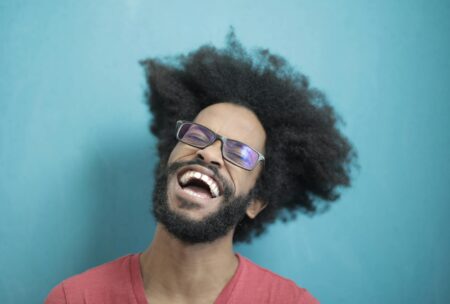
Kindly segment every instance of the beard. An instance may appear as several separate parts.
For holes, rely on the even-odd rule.
[[[219,173],[216,167],[209,165],[200,159],[196,159],[191,161],[172,163],[168,168],[165,166],[160,166],[157,171],[157,176],[153,196],[153,213],[157,221],[163,225],[174,237],[185,243],[190,244],[207,243],[218,239],[224,236],[232,229],[245,217],[245,213],[248,206],[253,197],[252,192],[245,196],[237,196],[233,195],[233,188]],[[223,186],[223,199],[218,209],[212,213],[199,220],[194,220],[178,212],[172,210],[169,205],[167,183],[172,178],[176,178],[176,173],[181,167],[194,164],[203,166],[211,170],[215,175],[215,179],[221,182]],[[199,206],[184,199],[178,198],[180,201],[180,206],[185,209],[195,209]]]

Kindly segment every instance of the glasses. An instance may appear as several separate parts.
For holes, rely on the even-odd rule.
[[[246,170],[253,170],[259,162],[265,160],[264,155],[245,144],[238,141],[229,139],[216,133],[204,126],[195,123],[184,121],[177,121],[177,125],[176,138],[180,141],[191,146],[202,149],[207,147],[212,144],[217,140],[222,141],[222,154],[223,158],[237,166]]]

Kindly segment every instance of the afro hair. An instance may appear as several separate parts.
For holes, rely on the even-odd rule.
[[[174,133],[177,120],[193,120],[202,109],[210,105],[221,102],[230,102],[246,107],[255,113],[264,127],[267,135],[264,168],[253,190],[254,196],[268,205],[254,220],[246,217],[236,227],[233,242],[250,242],[252,238],[263,233],[269,224],[280,218],[285,221],[295,218],[298,211],[311,215],[325,210],[341,196],[337,189],[341,186],[350,186],[350,175],[352,167],[355,163],[357,155],[349,140],[341,133],[337,126],[342,121],[337,115],[323,93],[316,89],[310,87],[306,76],[294,70],[282,57],[272,54],[268,49],[256,49],[248,52],[238,40],[232,28],[226,39],[226,46],[221,49],[209,45],[205,45],[187,55],[180,55],[163,59],[152,58],[141,61],[146,73],[146,78],[149,89],[146,93],[146,99],[153,117],[149,128],[159,141],[158,150],[161,163],[167,163],[168,157],[177,142]],[[156,170],[161,170],[163,166],[157,166]]]

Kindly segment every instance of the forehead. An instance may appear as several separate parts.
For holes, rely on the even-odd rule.
[[[263,151],[266,138],[266,133],[261,123],[255,114],[250,110],[244,107],[230,103],[217,103],[203,109],[197,116],[194,121],[207,127],[217,133],[230,139],[238,140],[251,146],[259,151]]]

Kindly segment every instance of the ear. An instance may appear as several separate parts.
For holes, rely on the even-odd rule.
[[[246,213],[246,214],[249,218],[253,219],[268,205],[262,201],[258,199],[253,199],[247,208]]]

